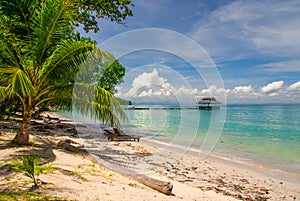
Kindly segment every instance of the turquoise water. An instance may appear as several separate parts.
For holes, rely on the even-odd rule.
[[[156,107],[148,110],[126,110],[129,121],[124,127],[124,130],[129,133],[133,133],[153,140],[180,146],[184,148],[191,148],[208,151],[212,154],[240,162],[259,165],[277,170],[300,174],[300,105],[230,105],[219,110],[208,111],[206,110],[184,109],[165,109]]]

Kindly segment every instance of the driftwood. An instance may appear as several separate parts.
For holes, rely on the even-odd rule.
[[[70,144],[71,143],[78,144],[71,140],[63,140],[65,141],[60,141],[57,145],[60,147],[64,148],[65,150],[70,151],[75,153],[87,155],[88,153],[88,152],[80,147],[77,147]]]
[[[58,118],[54,117],[50,117],[48,113],[47,116],[43,118],[44,123],[59,123],[62,121]]]
[[[164,194],[168,195],[172,195],[172,193],[173,185],[169,182],[162,181],[149,177],[145,175],[139,174],[128,173],[118,172],[121,174],[147,186]],[[77,147],[70,144],[74,142],[71,140],[70,140],[59,141],[58,146],[59,146],[69,151],[76,153],[83,154],[87,156],[91,156],[88,158],[93,159],[95,158],[89,154],[86,150],[81,148],[82,147]]]
[[[169,182],[159,180],[146,176],[147,175],[138,174],[120,173],[124,176],[126,176],[134,180],[147,186],[164,194],[168,195],[172,195],[172,193],[173,185]]]

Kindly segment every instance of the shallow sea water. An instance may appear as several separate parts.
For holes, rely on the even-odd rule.
[[[126,133],[138,135],[148,139],[163,143],[181,147],[182,150],[191,149],[199,150],[206,154],[199,157],[204,157],[211,154],[219,156],[223,158],[237,162],[266,167],[276,170],[292,173],[300,175],[300,105],[230,105],[219,110],[202,110],[182,108],[176,109],[154,106],[139,106],[149,108],[149,110],[125,110],[128,117],[128,122],[124,124],[124,129]]]

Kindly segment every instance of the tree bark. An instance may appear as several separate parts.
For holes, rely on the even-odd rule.
[[[26,114],[26,112],[23,116],[23,120],[20,129],[14,138],[12,142],[13,144],[20,145],[28,145],[29,143],[29,135],[28,130],[30,126],[31,116],[30,114]]]

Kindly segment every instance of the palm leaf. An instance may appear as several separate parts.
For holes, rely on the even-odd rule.
[[[0,86],[0,97],[4,97],[6,95],[7,91],[7,87]]]
[[[108,91],[96,85],[89,84],[83,83],[76,83],[74,88],[73,99],[73,110],[77,111],[83,115],[92,118],[90,119],[100,120],[104,123],[112,126],[121,127],[121,123],[120,120],[126,120],[126,116],[121,106],[116,97],[115,97]]]
[[[57,79],[58,76],[63,77],[69,77],[69,75],[75,75],[78,71],[90,51],[94,49],[94,45],[90,43],[86,43],[85,41],[79,41],[72,39],[66,40],[61,41],[60,45],[46,60],[43,64],[41,69],[39,70],[37,78],[39,80],[43,83],[48,80]]]
[[[5,27],[1,26],[0,31],[0,44],[1,62],[2,66],[8,65],[15,66],[19,66],[19,61],[18,54],[14,45],[13,44],[17,43],[17,41],[14,35],[14,34],[9,33],[6,29],[5,31]],[[2,23],[1,20],[0,23]]]
[[[116,98],[109,92],[101,88],[97,84],[98,77],[94,74],[103,63],[113,62],[114,58],[109,54],[96,48],[94,43],[76,36],[73,32],[74,27],[72,23],[78,11],[74,5],[77,0],[44,0],[40,1],[36,0],[2,0],[0,4],[0,84],[1,105],[6,100],[19,98],[18,104],[22,103],[24,119],[28,119],[37,107],[42,107],[50,103],[57,107],[71,109],[71,105],[83,114],[91,116],[111,125],[120,126],[120,120],[125,118],[124,112]],[[28,122],[24,122],[24,132],[27,132],[28,126]],[[72,105],[72,90],[74,89],[73,101]],[[82,72],[77,75],[78,71]]]
[[[76,7],[74,7],[71,0],[49,0],[42,3],[41,8],[35,14],[33,22],[34,27],[33,27],[35,39],[34,43],[40,45],[34,45],[35,49],[33,51],[37,61],[40,66],[45,58],[47,58],[47,51],[49,48],[51,52],[59,42],[66,37],[66,33],[70,30],[70,25],[76,14]]]
[[[10,95],[17,94],[21,96],[30,95],[34,92],[34,87],[33,87],[30,79],[26,73],[20,69],[18,68],[11,68],[13,69],[8,69],[13,72],[12,78],[8,86],[9,93]]]

